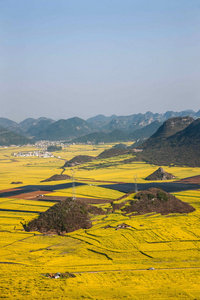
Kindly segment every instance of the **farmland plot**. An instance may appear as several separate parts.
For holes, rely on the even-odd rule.
[[[19,199],[0,198],[0,252],[1,256],[0,263],[0,299],[98,299],[200,299],[199,281],[200,277],[200,190],[175,193],[178,198],[189,203],[195,207],[196,211],[190,214],[179,214],[163,215],[155,214],[127,216],[122,215],[120,211],[93,217],[93,227],[86,230],[81,229],[65,235],[45,235],[38,232],[24,232],[23,227],[24,223],[38,216],[38,213],[44,211],[53,205],[53,202]],[[25,160],[20,158],[18,162],[9,162],[11,157],[11,149],[0,150],[1,159],[0,163],[2,175],[5,171],[5,176],[1,177],[1,189],[12,188],[10,177],[20,179],[26,184],[40,184],[40,180],[49,177],[59,170],[61,163],[59,159],[46,160],[29,158]],[[129,182],[133,181],[133,174],[138,174],[138,181],[142,182],[147,175],[156,167],[139,163],[133,163],[114,168],[93,171],[77,169],[77,176],[88,179],[125,181]],[[113,200],[125,194],[119,192],[107,190],[107,195],[104,188],[98,187],[98,182],[93,185],[81,186],[77,188],[77,194],[81,197],[96,198],[100,199],[106,197]],[[198,174],[198,169],[172,167],[169,172],[176,174],[179,178]],[[76,277],[64,279],[55,279],[47,278],[44,274],[57,272],[72,272]],[[105,209],[110,207],[110,203],[102,205]],[[126,224],[127,228],[120,228],[120,224]],[[66,197],[67,190],[61,191]]]

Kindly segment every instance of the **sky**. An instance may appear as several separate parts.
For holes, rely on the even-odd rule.
[[[0,117],[5,117],[19,122],[28,117],[37,118],[43,116],[51,118],[55,120],[77,116],[86,119],[98,114],[111,115],[128,115],[149,111],[163,113],[169,110],[178,111],[189,109],[196,111],[200,110],[200,0],[49,0],[0,0],[0,104],[1,108]]]

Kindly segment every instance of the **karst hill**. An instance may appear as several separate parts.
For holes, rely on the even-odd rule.
[[[195,120],[191,117],[177,117],[175,118],[171,118],[164,122],[158,129],[148,140],[138,147],[139,148],[145,149],[161,147],[163,145],[165,145],[169,138],[178,132],[179,132],[183,130]]]
[[[194,120],[189,117],[179,117],[170,119],[163,123],[163,125],[158,129],[156,133],[145,142],[138,147],[144,151],[140,154],[140,158],[150,163],[161,165],[178,165],[194,167],[200,166],[200,125],[200,118]]]
[[[190,213],[196,210],[195,209],[195,208],[188,204],[189,203],[184,202],[172,195],[160,189],[156,188],[151,188],[149,189],[144,191],[138,192],[135,196],[135,200],[131,200],[129,201],[129,205],[125,206],[125,208],[121,209],[126,213],[132,213],[145,214],[155,212],[155,213],[159,213],[163,215],[165,215],[173,213]]]
[[[44,212],[40,213],[39,217],[33,220],[28,223],[23,223],[23,226],[26,231],[38,231],[43,233],[62,234],[75,231],[82,228],[85,229],[92,227],[92,223],[90,219],[90,214],[96,214],[96,215],[106,213],[102,209],[95,206],[85,204],[82,201],[74,200],[71,198],[67,198],[67,199],[54,205]]]
[[[155,181],[158,180],[169,180],[174,179],[174,176],[170,173],[166,172],[162,167],[159,167],[157,170],[145,178],[147,180]]]
[[[60,140],[69,142],[93,143],[131,141],[137,141],[141,140],[143,141],[153,135],[162,123],[170,118],[175,118],[177,117],[184,118],[188,116],[195,119],[200,116],[200,112],[195,112],[191,110],[176,112],[168,111],[163,114],[149,112],[143,113],[133,114],[126,116],[119,116],[113,115],[108,117],[100,115],[84,120],[78,117],[74,117],[66,119],[61,119],[56,121],[52,119],[44,117],[41,117],[37,119],[31,118],[27,118],[19,123],[0,116],[0,126],[14,133],[37,140]],[[0,141],[2,146],[4,142],[0,136]],[[183,129],[182,127],[177,130]]]
[[[21,135],[11,131],[1,126],[0,127],[0,146],[18,145],[31,144],[35,143],[34,142],[34,141]]]

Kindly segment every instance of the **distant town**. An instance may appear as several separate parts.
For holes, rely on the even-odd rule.
[[[29,156],[33,157],[33,156],[45,158],[54,157],[54,156],[51,152],[45,151],[31,151],[23,152],[19,151],[18,153],[14,153],[12,154],[16,157],[31,157]]]
[[[35,147],[42,150],[28,151],[21,151],[13,153],[13,156],[18,157],[34,157],[32,156],[46,158],[52,157],[56,157],[48,150],[51,149],[52,149],[52,151],[60,150],[60,149],[68,147],[68,145],[61,143],[63,142],[57,141],[51,141],[46,140],[42,141],[39,141],[35,143]],[[34,145],[29,145],[32,146]]]
[[[54,146],[59,147],[66,148],[70,145],[69,144],[65,144],[61,141],[55,141],[43,140],[39,140],[41,141],[37,141],[35,144],[35,147],[39,148],[45,151],[49,148],[47,147]]]

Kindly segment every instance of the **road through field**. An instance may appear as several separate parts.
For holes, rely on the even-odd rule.
[[[158,271],[175,270],[187,270],[200,269],[200,267],[188,267],[172,268],[158,268],[150,269],[154,267],[150,267],[149,269],[125,269],[121,270],[123,269],[117,270],[106,270],[92,271],[88,271],[72,272],[75,274],[82,274],[86,273],[90,274],[95,273],[104,273],[121,272],[135,272],[133,271],[137,272],[142,271],[140,272],[145,271]]]

